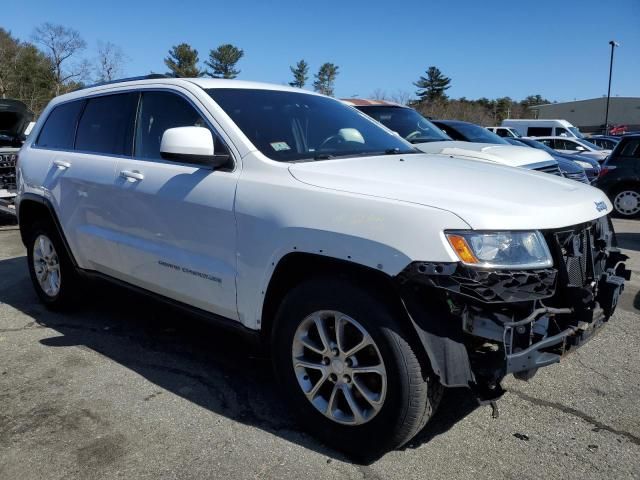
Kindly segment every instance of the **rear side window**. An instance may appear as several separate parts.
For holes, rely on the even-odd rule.
[[[135,144],[135,158],[152,159],[161,159],[160,147],[163,134],[167,129],[188,126],[194,126],[209,128],[200,113],[187,101],[179,95],[168,92],[143,92],[138,117]],[[212,131],[214,142],[214,151],[216,155],[228,154],[227,149],[216,134]]]
[[[84,100],[79,100],[60,105],[54,108],[47,118],[37,140],[36,145],[47,148],[68,149],[73,149],[74,139],[78,118],[84,104]]]
[[[530,136],[551,136],[552,134],[552,128],[548,127],[529,127],[527,131],[527,135]]]
[[[131,156],[133,140],[133,130],[138,94],[134,93],[125,93],[91,98],[88,101],[79,123],[77,132],[75,149],[79,151]]]

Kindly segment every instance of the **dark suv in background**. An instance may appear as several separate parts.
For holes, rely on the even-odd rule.
[[[632,218],[640,216],[640,134],[623,137],[604,164],[596,185],[606,193],[613,204],[616,213],[622,217]]]

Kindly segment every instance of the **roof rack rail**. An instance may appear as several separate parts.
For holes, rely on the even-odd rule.
[[[152,73],[147,75],[141,76],[122,78],[109,81],[96,83],[82,88],[90,88],[94,87],[107,85],[114,84],[131,81],[142,80],[155,79],[174,78],[168,75],[155,73]]]

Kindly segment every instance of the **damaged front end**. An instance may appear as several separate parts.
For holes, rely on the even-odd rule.
[[[398,277],[403,302],[429,357],[433,369],[444,386],[469,386],[481,401],[493,401],[503,393],[499,383],[510,372],[523,381],[531,378],[539,368],[559,362],[561,357],[590,339],[612,315],[630,273],[623,262],[628,258],[615,247],[615,235],[608,216],[587,223],[543,232],[553,260],[553,267],[522,270],[488,269],[467,266],[457,262],[447,263],[413,262]]]

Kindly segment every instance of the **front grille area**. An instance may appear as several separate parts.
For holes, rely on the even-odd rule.
[[[562,176],[562,174],[557,164],[553,165],[550,165],[534,169],[537,171],[554,175],[561,176]]]
[[[555,258],[554,262],[560,270],[564,270],[568,285],[580,287],[586,287],[598,280],[605,269],[606,259],[604,248],[611,245],[612,235],[607,216],[587,224],[572,227],[558,231],[546,233],[547,240]]]
[[[565,173],[564,176],[569,179],[577,181],[582,183],[589,184],[590,182],[585,172],[580,172],[578,173]]]
[[[15,170],[16,166],[16,160],[17,156],[16,153],[2,153],[0,156],[0,189],[16,189],[16,174]]]

